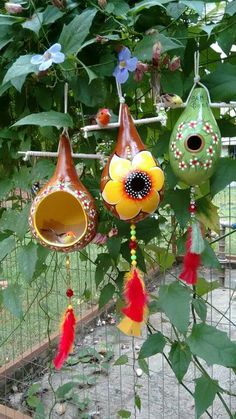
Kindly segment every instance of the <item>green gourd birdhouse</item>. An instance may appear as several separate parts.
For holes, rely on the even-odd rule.
[[[185,109],[178,120],[173,130],[170,140],[169,152],[170,158],[170,163],[174,173],[177,177],[188,185],[199,185],[210,177],[213,173],[220,157],[221,149],[221,137],[219,129],[210,107],[207,93],[205,89],[201,87],[193,90],[188,103]]]

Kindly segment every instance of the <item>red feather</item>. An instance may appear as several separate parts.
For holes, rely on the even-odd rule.
[[[126,301],[127,306],[121,310],[128,317],[133,320],[137,322],[143,322],[146,309],[147,309],[146,305],[148,300],[148,298],[142,278],[141,279],[139,273],[135,268],[128,276],[126,280],[124,292],[124,296]]]
[[[70,305],[67,309],[65,313],[64,319],[62,325],[62,331],[58,348],[57,354],[53,361],[55,368],[60,369],[67,358],[72,349],[75,337],[75,328],[76,320],[72,306]]]
[[[188,236],[186,244],[186,253],[184,257],[184,264],[183,269],[179,276],[179,278],[183,280],[188,284],[195,285],[197,281],[197,270],[200,265],[201,260],[200,255],[195,253],[191,253],[190,249],[191,249],[192,240],[191,236],[192,230],[190,227],[188,230]]]

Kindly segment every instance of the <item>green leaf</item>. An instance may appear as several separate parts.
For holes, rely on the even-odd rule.
[[[5,179],[0,181],[0,199],[2,200],[7,197],[7,196],[11,190],[12,188],[12,181],[9,179]]]
[[[194,325],[190,336],[186,339],[192,353],[200,357],[206,361],[210,365],[216,364],[221,365],[227,367],[236,367],[236,344],[231,341],[228,337],[226,332],[223,332],[212,326],[203,323]]]
[[[73,90],[76,100],[80,101],[89,107],[96,107],[103,106],[106,99],[106,94],[107,94],[105,81],[99,78],[94,80],[90,83],[87,76],[80,78],[80,82],[79,84],[77,78],[72,81],[72,86]]]
[[[181,97],[183,94],[183,81],[182,74],[180,71],[176,71],[174,72],[167,72],[162,74],[161,79],[161,86],[163,91],[166,92],[173,92]]]
[[[32,15],[32,17],[28,19],[23,23],[22,22],[22,27],[31,31],[32,31],[38,35],[41,27],[42,26],[43,18],[43,13],[41,13],[37,12],[36,14]]]
[[[164,7],[163,5],[164,3],[168,3],[171,1],[169,0],[144,0],[140,2],[134,7],[130,10],[130,13],[135,14],[136,14],[142,11],[142,10],[146,10],[152,7],[158,6],[163,7]]]
[[[184,4],[178,3],[171,3],[166,7],[166,11],[167,15],[168,15],[174,18],[174,19],[178,19],[183,13],[186,9],[186,6]]]
[[[81,14],[76,16],[69,24],[64,26],[58,41],[62,46],[62,49],[65,54],[72,54],[77,53],[80,49],[85,39],[88,35],[94,18],[97,12],[96,8],[88,8],[81,13]]]
[[[117,16],[122,16],[126,15],[129,10],[130,10],[129,6],[126,1],[122,0],[109,0],[105,9],[105,10],[107,13],[111,13]]]
[[[147,361],[144,359],[142,359],[138,358],[138,362],[139,366],[146,375],[149,376],[149,367]]]
[[[188,369],[189,365],[191,361],[191,353],[189,347],[183,342],[174,342],[171,347],[171,350],[169,354],[169,359],[171,363],[173,371],[174,371],[175,375],[179,382],[181,382]]]
[[[55,169],[55,164],[51,161],[48,159],[38,159],[36,163],[33,167],[31,173],[31,175],[32,183],[38,181],[40,178],[40,180],[47,179],[51,178]]]
[[[190,217],[188,209],[189,205],[190,197],[190,193],[189,189],[184,190],[178,189],[176,190],[172,191],[167,191],[165,196],[163,205],[166,204],[170,204],[174,211],[175,215],[176,218],[179,223],[181,228],[184,228],[189,220]]]
[[[236,160],[234,160],[228,157],[224,157],[226,158],[221,158],[217,167],[217,168],[210,181],[211,193],[212,197],[222,190],[233,181],[236,181]]]
[[[168,249],[162,248],[154,244],[150,244],[146,246],[145,249],[148,253],[152,252],[155,254],[156,260],[160,268],[160,271],[163,272],[170,268],[173,264],[175,260],[175,256],[171,253],[166,250]]]
[[[143,344],[140,350],[139,357],[137,358],[141,359],[149,357],[154,355],[158,353],[162,353],[166,343],[166,341],[162,333],[161,332],[157,332],[157,333],[149,335],[145,342]]]
[[[206,321],[207,311],[207,306],[205,302],[201,299],[193,299],[192,302],[194,308],[196,312],[200,319],[204,322]]]
[[[23,84],[25,80],[27,75],[33,72],[37,72],[38,68],[38,66],[32,65],[30,61],[33,55],[24,55],[17,58],[17,59],[11,66],[6,73],[2,83],[3,85],[9,82],[9,80],[14,87],[15,85],[15,81],[17,82],[18,90],[20,91]],[[18,84],[19,80],[20,82],[18,86]]]
[[[73,388],[79,384],[73,381],[70,381],[58,387],[56,391],[56,395],[59,400],[62,401],[69,399],[70,399]]]
[[[204,83],[208,87],[212,101],[226,101],[235,100],[236,92],[236,66],[228,63],[218,65],[215,71],[208,75],[203,78]]]
[[[141,408],[141,398],[140,397],[136,392],[135,397],[135,405],[139,410],[140,412]]]
[[[202,377],[196,379],[195,382],[195,390],[194,395],[195,403],[196,415],[196,419],[200,418],[202,414],[206,411],[208,407],[212,405],[214,400],[217,393],[220,389],[219,388],[218,381],[213,379],[208,376],[204,375],[200,376]]]
[[[115,292],[115,288],[113,284],[109,283],[103,287],[100,293],[99,302],[99,309],[101,308],[111,300]]]
[[[95,275],[95,281],[97,288],[104,279],[105,275],[108,270],[112,265],[112,261],[110,255],[109,255],[106,253],[102,253],[98,255],[95,262],[97,266],[96,268]]]
[[[226,6],[225,13],[231,16],[233,16],[236,12],[236,2],[234,1],[230,1],[232,2],[227,2]]]
[[[167,37],[165,35],[158,33],[154,33],[156,34],[144,36],[142,40],[141,41],[137,43],[136,47],[135,47],[133,55],[137,57],[139,60],[150,61],[152,57],[152,54],[153,46],[156,42],[160,42],[162,46],[162,53],[165,52],[175,49],[174,50],[181,48],[183,48],[183,44],[182,43]]]
[[[28,388],[27,395],[30,396],[37,394],[41,388],[41,384],[39,383],[35,383],[33,384]]]
[[[201,260],[203,265],[207,267],[219,269],[221,268],[221,266],[217,257],[216,256],[214,251],[211,246],[207,241],[208,240],[204,240],[205,244],[205,248],[202,254],[201,255]]]
[[[0,26],[3,25],[11,25],[15,23],[19,23],[25,20],[26,19],[22,17],[12,16],[5,14],[0,14]]]
[[[22,211],[14,210],[10,209],[4,212],[1,219],[0,220],[0,230],[3,231],[9,230],[16,233],[18,237],[22,240],[28,230],[28,216],[29,212],[30,204],[26,204],[28,205],[25,205]]]
[[[2,26],[1,29],[3,29],[2,33],[0,33],[0,50],[9,43],[13,40],[12,31],[6,26]]]
[[[35,395],[32,395],[28,397],[26,401],[27,401],[28,406],[33,407],[31,408],[36,408],[37,406],[40,402],[40,401],[39,397]]]
[[[204,295],[211,291],[220,287],[220,283],[217,280],[209,282],[207,281],[203,278],[198,278],[196,286],[196,293],[199,297]]]
[[[54,126],[58,128],[65,127],[71,127],[73,126],[73,122],[71,117],[67,114],[62,113],[51,110],[51,111],[47,112],[43,112],[39,113],[31,114],[21,119],[11,126],[35,125],[42,126],[40,127],[49,126]]]
[[[212,203],[211,199],[207,197],[200,198],[202,199],[197,200],[197,217],[198,219],[205,227],[210,229],[214,231],[219,234],[220,230],[220,221],[218,211],[219,207],[218,207]]]
[[[128,357],[125,353],[124,355],[122,355],[115,361],[114,365],[124,365],[128,363]]]
[[[189,289],[188,289],[179,282],[176,281],[169,285],[161,285],[159,293],[159,304],[161,309],[166,315],[174,326],[182,333],[186,333],[188,328],[189,323],[190,309],[190,301],[191,297]]]
[[[181,0],[181,3],[185,5],[189,8],[193,10],[200,16],[202,15],[204,6],[204,1],[198,1],[200,0],[195,1],[183,0]]]
[[[131,412],[127,410],[122,410],[124,409],[120,410],[116,413],[121,417],[124,418],[130,418],[131,416]]]
[[[43,14],[43,23],[44,25],[48,25],[53,23],[64,15],[64,13],[54,6],[52,5],[48,5]]]
[[[116,262],[120,254],[121,242],[121,238],[119,237],[112,237],[110,238],[109,238],[106,244],[107,244],[107,247],[112,259]]]
[[[0,261],[5,258],[6,255],[10,254],[15,247],[16,245],[14,236],[10,236],[0,242]]]
[[[23,317],[22,302],[21,304],[22,290],[20,286],[21,285],[14,283],[16,284],[10,284],[7,288],[3,290],[3,305],[16,317],[20,319],[24,318]]]
[[[22,275],[24,280],[28,282],[32,281],[36,266],[37,260],[37,246],[35,243],[31,242],[27,245],[21,246],[17,254],[17,260],[19,268],[19,270]]]

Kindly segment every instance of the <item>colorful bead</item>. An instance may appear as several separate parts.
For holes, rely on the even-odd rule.
[[[137,261],[136,260],[132,260],[131,264],[132,266],[136,266],[137,265]]]
[[[66,296],[69,298],[71,298],[74,294],[73,290],[70,288],[68,288],[66,292]]]
[[[132,254],[130,255],[135,255],[136,254],[136,250],[134,249],[132,249],[130,253]]]
[[[136,236],[132,235],[131,238],[132,241],[136,241]]]
[[[132,255],[131,258],[131,260],[136,260],[137,258],[137,256],[136,255]]]
[[[196,204],[190,204],[189,208],[188,208],[190,213],[195,213],[197,209],[196,206]]]
[[[137,249],[137,242],[135,241],[130,241],[129,246],[129,247],[132,251],[133,248],[134,250]]]
[[[136,232],[135,230],[131,230],[130,234],[131,232],[131,236],[135,236]]]
[[[136,228],[135,224],[131,224],[130,229],[133,230]]]

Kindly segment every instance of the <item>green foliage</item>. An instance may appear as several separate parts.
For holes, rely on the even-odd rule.
[[[192,353],[200,357],[206,361],[210,365],[217,364],[222,365],[226,367],[236,367],[236,344],[231,341],[228,337],[226,333],[219,330],[215,327],[203,323],[194,325],[191,333],[188,337],[187,342]]]
[[[170,71],[167,64],[159,71],[161,92],[178,94],[184,99],[188,96],[193,80],[193,56],[198,38],[200,53],[200,73],[213,101],[236,100],[236,65],[235,54],[231,49],[235,41],[235,25],[236,13],[235,2],[148,0],[139,1],[109,0],[103,10],[97,2],[69,2],[61,10],[49,1],[36,0],[28,5],[19,17],[5,13],[0,15],[0,200],[7,200],[0,210],[0,262],[17,249],[18,278],[8,278],[9,286],[0,293],[1,304],[19,319],[23,320],[22,282],[26,288],[33,281],[40,281],[42,273],[46,272],[48,250],[30,241],[28,231],[29,194],[33,182],[49,180],[56,164],[50,160],[22,162],[17,152],[25,149],[57,151],[59,128],[68,127],[74,151],[91,153],[102,152],[108,156],[114,147],[117,131],[98,131],[85,140],[80,133],[81,126],[91,124],[99,107],[111,108],[115,121],[118,116],[119,105],[113,71],[117,62],[117,52],[122,45],[129,47],[133,55],[151,66],[154,43],[160,42],[162,58],[170,59],[180,55],[181,71]],[[197,298],[192,298],[190,289],[178,281],[160,287],[158,297],[150,301],[150,314],[162,311],[174,327],[174,333],[188,336],[185,343],[182,336],[176,341],[170,340],[169,360],[179,383],[184,378],[193,354],[211,364],[215,363],[235,368],[235,344],[221,331],[206,324],[207,304],[201,297],[219,287],[219,283],[199,278],[195,289]],[[150,267],[165,272],[172,267],[176,259],[170,250],[168,223],[167,216],[172,215],[177,222],[176,235],[179,254],[184,252],[185,232],[190,218],[188,209],[190,196],[189,189],[181,184],[171,170],[168,159],[168,146],[170,134],[181,111],[172,109],[167,114],[166,127],[158,123],[139,129],[147,146],[160,161],[166,177],[164,197],[156,218],[151,216],[137,225],[137,237],[140,245],[137,252],[138,266],[145,273]],[[95,280],[99,295],[99,308],[104,307],[122,287],[124,271],[130,262],[130,252],[128,245],[129,226],[111,217],[102,207],[99,189],[101,170],[99,163],[84,159],[81,165],[81,180],[95,197],[100,214],[99,231],[107,235],[111,226],[117,226],[120,234],[109,239],[95,260]],[[218,209],[212,203],[212,198],[236,179],[236,161],[225,156],[220,161],[215,173],[209,181],[199,187],[198,218],[206,227],[219,232]],[[137,83],[132,74],[122,88],[133,115],[136,119],[157,115],[149,88],[154,76],[149,72]],[[212,403],[218,389],[218,383],[204,375],[196,380],[195,394],[196,417],[200,417]],[[163,352],[167,339],[158,330],[144,341],[137,362],[146,375],[150,370],[145,358]],[[60,42],[66,60],[60,64],[54,64],[44,73],[30,62],[33,55],[43,54],[52,44]],[[72,399],[83,412],[88,405],[72,393],[79,380],[61,385],[56,392],[57,400]],[[235,121],[232,115],[216,113],[222,136],[235,136]],[[47,417],[37,392],[41,389],[32,387],[28,394],[27,402],[35,411],[35,419]],[[205,241],[206,248],[202,256],[203,265],[210,268],[219,268],[220,264],[209,241]],[[84,350],[69,359],[68,363],[100,361],[100,355],[95,351]],[[64,81],[69,83],[68,114],[64,113]],[[216,41],[227,55],[225,60],[212,47]],[[115,365],[125,365],[128,360],[125,354],[116,360]],[[81,261],[87,260],[89,255],[85,248],[78,254]],[[136,390],[134,403],[139,410],[142,401]],[[125,418],[131,417],[131,411],[119,410],[118,415]],[[89,301],[92,292],[85,286],[83,298]],[[190,312],[191,305],[194,310],[198,324],[193,324]],[[204,3],[210,3],[212,7],[209,12]],[[93,384],[93,380],[88,377],[87,384]],[[108,363],[105,358],[104,371]]]
[[[124,355],[122,355],[115,361],[114,365],[124,365],[128,363],[128,357],[125,353]]]
[[[218,281],[213,281],[209,282],[207,281],[203,278],[198,278],[196,286],[196,292],[199,297],[200,297],[206,294],[215,289],[219,288],[220,285]]]
[[[15,283],[16,284],[9,284],[7,288],[2,291],[3,305],[15,316],[20,319],[23,319],[23,313],[21,297],[22,293],[22,290],[19,284]]]
[[[151,334],[143,344],[140,350],[139,357],[139,359],[141,359],[149,357],[155,355],[155,354],[163,352],[164,346],[165,348],[166,341],[164,337],[161,332]]]
[[[195,401],[196,417],[197,419],[201,417],[202,414],[206,411],[209,406],[211,406],[219,389],[218,381],[211,379],[209,376],[203,375],[201,377],[195,380],[195,388],[194,397]]]
[[[159,296],[158,302],[161,309],[166,315],[169,319],[172,324],[182,333],[186,333],[188,328],[189,323],[190,309],[190,300],[191,296],[189,290],[177,281],[169,285],[164,285],[160,287]]]
[[[179,382],[181,382],[187,371],[190,363],[191,361],[191,353],[189,347],[183,342],[174,342],[171,347],[171,350],[169,354],[169,359],[171,363],[172,368]]]

